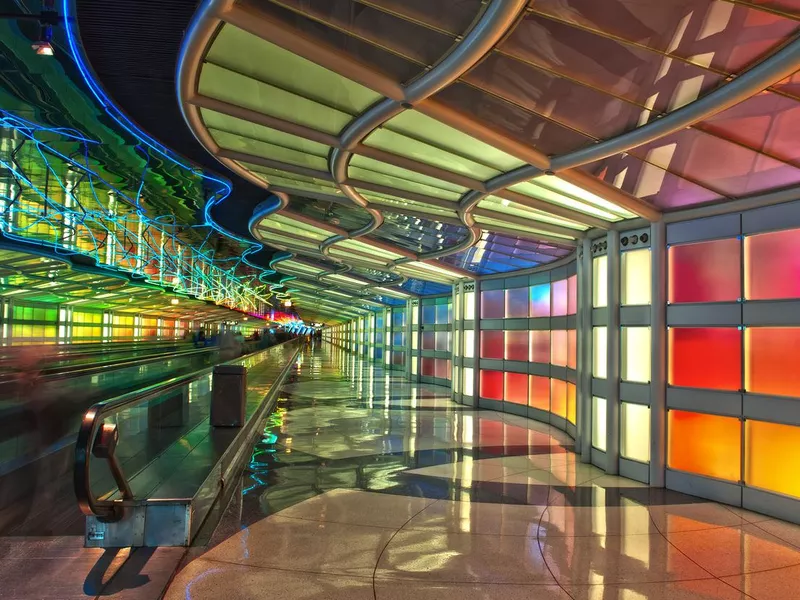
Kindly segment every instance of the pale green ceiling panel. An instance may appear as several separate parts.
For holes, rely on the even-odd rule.
[[[529,182],[523,182],[509,187],[509,189],[534,198],[599,218],[611,221],[619,220],[620,217],[609,211],[581,200]]]
[[[545,223],[547,223],[578,230],[587,230],[587,226],[574,221],[558,217],[549,213],[528,207],[522,204],[490,195],[479,202],[478,207],[484,209],[499,213],[496,218],[502,219],[503,214],[511,215]]]
[[[568,182],[555,175],[543,175],[530,180],[531,184],[548,188],[569,196],[583,200],[588,203],[598,207],[603,208],[624,218],[634,218],[636,215],[617,205],[589,191]]]
[[[327,169],[327,159],[310,154],[248,138],[243,137],[214,129],[209,129],[209,133],[217,144],[224,149],[236,151],[293,165],[306,167],[323,171]]]
[[[350,162],[350,167],[359,167],[363,169],[396,177],[402,179],[462,194],[468,189],[465,187],[400,167],[359,155],[354,155]]]
[[[436,198],[455,202],[459,200],[461,193],[414,182],[389,175],[379,173],[369,170],[351,166],[348,172],[349,178],[360,181],[377,184],[395,189],[399,191],[406,191]]]
[[[457,213],[455,209],[451,210],[415,201],[379,193],[358,189],[359,193],[367,199],[371,203],[389,207],[395,212],[403,214],[403,208],[416,212],[423,213],[434,216],[444,216],[457,218]]]
[[[493,226],[500,227],[504,229],[510,229],[515,231],[548,237],[559,238],[567,240],[576,239],[571,236],[548,232],[544,231],[533,226],[526,226],[515,223],[511,223],[499,218],[486,217],[481,215],[476,215],[475,220],[479,225],[484,225],[491,230]]]
[[[225,24],[217,35],[206,56],[206,61],[222,66],[252,78],[329,106],[352,115],[358,114],[382,97],[377,93],[340,75],[267,41],[229,24]]]
[[[268,84],[260,82],[235,72],[213,64],[207,63],[203,65],[198,85],[198,93],[223,101],[291,122],[307,126],[334,135],[350,122],[351,115]]]

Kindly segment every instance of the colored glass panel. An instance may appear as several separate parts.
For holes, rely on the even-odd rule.
[[[528,387],[527,382],[528,374],[520,373],[504,372],[505,384],[505,401],[513,403],[527,406],[528,402]]]
[[[567,279],[568,292],[567,303],[567,314],[571,315],[577,313],[578,295],[577,275],[573,275]]]
[[[464,396],[474,396],[474,372],[473,368],[469,367],[463,367],[462,381],[463,385],[462,386]]]
[[[480,358],[489,359],[498,359],[502,360],[504,357],[504,332],[500,330],[495,331],[481,331],[480,341],[481,345],[480,352]]]
[[[650,410],[648,406],[622,402],[621,407],[621,429],[620,452],[623,457],[642,462],[649,462],[650,452]]]
[[[681,328],[669,328],[669,363],[668,384],[676,386],[737,391],[741,388],[741,369],[742,335],[738,328],[725,327],[713,328]]]
[[[440,304],[435,307],[436,313],[435,322],[438,324],[449,324],[452,320],[452,304],[447,303],[445,304]]]
[[[607,377],[607,327],[593,327],[593,367],[592,369],[593,377],[602,379]]]
[[[431,377],[435,376],[435,359],[426,357],[422,357],[420,360],[420,369],[421,375]]]
[[[450,351],[450,332],[444,331],[440,331],[435,333],[435,350],[440,351]]]
[[[621,305],[649,305],[651,301],[651,251],[647,248],[628,251],[621,253]]]
[[[629,382],[649,383],[651,374],[651,334],[649,327],[621,327],[621,380]]]
[[[741,460],[741,422],[736,418],[674,410],[669,410],[668,415],[668,434],[667,463],[670,468],[732,481],[740,480]]]
[[[551,394],[551,412],[556,415],[565,419],[567,415],[567,383],[561,379],[550,378]]]
[[[469,330],[464,330],[464,350],[463,354],[465,358],[474,358],[475,340],[475,334],[474,330]]]
[[[571,330],[567,330],[567,344],[568,350],[567,363],[567,367],[573,369],[577,369],[577,331],[573,329]]]
[[[527,330],[521,331],[505,331],[505,360],[522,361],[528,361],[529,349],[528,345],[529,339],[529,333]]]
[[[800,497],[800,479],[797,475],[800,470],[800,427],[787,425],[749,420],[745,421],[745,481],[747,485],[795,497]]]
[[[505,290],[505,318],[527,318],[529,309],[528,304],[528,287],[521,288],[509,289]]]
[[[800,298],[800,228],[754,235],[746,237],[744,243],[745,279],[745,296],[748,300],[793,299]]]
[[[576,425],[577,399],[577,389],[575,384],[567,382],[567,420],[571,423]]]
[[[567,314],[568,306],[568,284],[566,279],[551,283],[551,316],[564,316]]]
[[[451,380],[451,361],[446,359],[435,359],[435,377],[442,379]]]
[[[607,288],[608,272],[608,260],[607,256],[598,256],[593,259],[592,264],[592,274],[593,272],[592,283],[593,287],[592,294],[592,307],[597,308],[606,307],[608,298]]]
[[[504,397],[504,373],[501,371],[487,370],[480,370],[480,395],[482,398],[498,400],[502,401]]]
[[[469,291],[471,292],[465,292],[464,297],[464,320],[475,320],[475,292]]]
[[[568,338],[566,330],[555,330],[551,332],[551,364],[558,366],[566,366],[568,357]]]
[[[530,288],[530,317],[550,317],[550,284],[541,284],[539,285],[535,285]]]
[[[489,290],[481,292],[481,319],[504,318],[505,295],[504,290]]]
[[[771,395],[800,397],[800,371],[797,367],[797,353],[800,348],[800,327],[751,327],[745,329],[745,389],[749,392]]]
[[[423,325],[436,323],[436,306],[432,305],[424,305],[421,307],[422,319],[422,323]]]
[[[545,363],[550,363],[550,330],[535,330],[530,332],[530,362]]]
[[[423,350],[434,350],[436,345],[436,333],[431,331],[426,331],[421,333],[422,342],[422,346],[421,346]]]
[[[740,241],[735,238],[671,246],[668,250],[669,303],[691,303],[736,301],[741,298],[741,270]]]
[[[606,399],[598,397],[592,397],[592,446],[605,452],[607,443],[607,403]]]
[[[548,377],[533,375],[529,375],[529,406],[545,411],[550,411],[550,381]]]

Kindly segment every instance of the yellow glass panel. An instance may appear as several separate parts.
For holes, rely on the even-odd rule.
[[[606,433],[607,429],[607,404],[606,399],[597,397],[592,397],[592,446],[602,451],[606,451],[607,435]]]
[[[650,382],[651,372],[651,332],[649,327],[621,327],[621,353],[622,357],[621,370],[622,381],[646,383]]]
[[[647,406],[629,403],[621,403],[621,441],[620,450],[623,457],[642,462],[649,462],[650,452],[650,410]]]
[[[747,485],[795,497],[800,497],[800,435],[800,427],[749,420],[745,424],[745,481]]]
[[[650,249],[645,248],[621,253],[621,305],[649,305],[651,301],[651,253]]]
[[[607,327],[593,327],[593,367],[592,372],[594,377],[603,379],[607,377]]]
[[[607,296],[608,260],[608,256],[600,256],[593,259],[593,307],[598,308],[607,307]]]

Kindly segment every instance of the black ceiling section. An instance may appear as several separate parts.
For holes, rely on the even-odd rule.
[[[194,162],[231,180],[233,184],[233,194],[213,215],[218,224],[248,238],[247,224],[256,205],[265,199],[267,192],[229,171],[209,154],[196,140],[183,120],[176,98],[175,85],[176,63],[184,33],[198,5],[197,0],[76,0],[77,23],[87,58],[105,91],[130,118],[155,139]],[[267,256],[263,256],[259,261],[266,265]]]

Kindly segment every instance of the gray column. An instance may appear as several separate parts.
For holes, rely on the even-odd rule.
[[[412,366],[412,319],[413,311],[418,310],[418,306],[414,306],[414,300],[406,300],[406,317],[404,329],[405,333],[405,356],[406,358],[404,370],[407,379],[412,379],[411,364]]]
[[[591,463],[592,393],[591,389],[592,381],[592,266],[591,240],[584,239],[579,250],[578,267],[578,313],[577,317],[578,361],[577,369],[578,385],[578,410],[577,419],[578,439],[581,461],[585,463]]]
[[[619,232],[611,230],[607,233],[608,275],[607,283],[608,289],[607,354],[607,433],[606,472],[615,476],[619,471],[620,417],[620,401],[619,397],[620,377],[620,239]]]
[[[666,283],[667,279],[666,266],[666,227],[663,219],[651,225],[651,327],[651,407],[650,411],[651,425],[650,470],[650,485],[656,487],[665,487],[666,444],[666,366],[667,362],[666,349]]]
[[[473,373],[473,407],[478,407],[480,394],[480,341],[481,287],[481,281],[476,279],[474,288],[475,298],[475,313],[473,323],[474,336],[473,359],[474,364]]]

